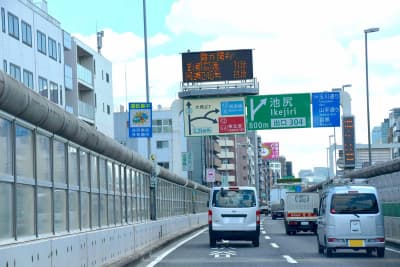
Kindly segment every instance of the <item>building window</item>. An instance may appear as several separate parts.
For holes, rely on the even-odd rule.
[[[34,89],[33,84],[33,73],[25,69],[23,71],[23,81],[24,85],[31,89]]]
[[[21,22],[22,36],[22,42],[31,47],[32,45],[32,34],[31,25],[22,20]]]
[[[154,133],[168,133],[172,132],[172,119],[164,119],[160,120],[153,120],[152,125],[153,134]]]
[[[48,38],[48,45],[49,57],[57,61],[57,46],[56,41],[49,37]]]
[[[110,74],[106,73],[106,82],[109,83],[109,75]]]
[[[10,76],[19,81],[21,81],[21,71],[20,67],[11,63],[10,64]]]
[[[68,89],[72,90],[73,88],[72,68],[68,65],[65,64],[64,67],[64,83],[65,89]]]
[[[162,140],[158,141],[156,143],[157,150],[158,149],[168,148],[168,141]]]
[[[47,79],[44,78],[39,76],[38,82],[39,86],[39,94],[47,98],[48,98],[48,84]]]
[[[5,12],[4,8],[1,8],[1,14],[2,28],[2,32],[5,32],[6,27],[5,16]]]
[[[58,104],[58,85],[55,83],[50,81],[50,100],[53,102]]]
[[[61,45],[62,44],[58,43],[58,52],[59,58],[58,56],[59,60],[59,63],[61,63],[61,56],[62,58],[61,49]]]
[[[63,34],[63,45],[65,49],[70,50],[71,50],[72,46],[72,44],[71,35],[68,33],[64,31]]]
[[[8,12],[8,31],[9,35],[19,40],[19,20],[17,16],[13,15],[13,14]]]
[[[107,114],[110,114],[110,105],[107,105]]]
[[[7,72],[7,60],[4,59],[3,62],[3,70],[6,74]]]
[[[60,84],[59,96],[60,94],[60,105],[63,105],[63,94],[62,87]]]
[[[46,35],[43,33],[39,31],[37,31],[37,41],[38,51],[46,55],[47,51],[46,53]]]

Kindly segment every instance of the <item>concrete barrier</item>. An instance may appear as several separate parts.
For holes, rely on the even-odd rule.
[[[0,266],[4,266],[23,267],[27,266],[48,267],[65,267],[76,266],[89,267],[112,266],[123,266],[144,256],[178,237],[188,233],[206,225],[207,223],[207,213],[177,216],[157,221],[149,221],[142,223],[119,226],[102,230],[98,229],[94,231],[90,231],[73,235],[70,234],[57,237],[52,236],[51,238],[25,242],[22,240],[10,246],[0,247]]]

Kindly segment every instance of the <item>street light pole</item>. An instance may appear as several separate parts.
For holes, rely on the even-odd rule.
[[[368,133],[368,150],[369,166],[373,165],[372,164],[371,157],[371,139],[370,134],[371,136],[370,129],[370,120],[369,101],[369,97],[368,70],[368,61],[367,42],[367,34],[369,33],[378,32],[379,30],[379,28],[370,28],[364,30],[365,38],[365,54],[366,78],[366,88],[367,108],[367,113]]]
[[[331,167],[332,163],[331,156],[331,138],[335,137],[333,136],[335,135],[330,135],[329,138],[329,165],[328,169],[329,175],[329,179],[331,176]]]

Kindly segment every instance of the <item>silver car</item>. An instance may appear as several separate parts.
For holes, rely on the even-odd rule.
[[[330,258],[337,249],[347,249],[358,250],[362,249],[366,250],[367,255],[371,255],[373,251],[376,251],[378,257],[384,257],[385,251],[385,240],[384,221],[377,190],[372,186],[341,185],[343,186],[337,186],[329,187],[322,193],[317,224],[317,235],[318,249],[319,253],[324,253],[326,249],[326,255]]]

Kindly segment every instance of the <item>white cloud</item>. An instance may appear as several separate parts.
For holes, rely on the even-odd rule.
[[[151,37],[149,42],[149,46],[159,46],[167,43],[170,42],[171,38],[168,35],[160,33],[157,33],[155,36]]]

